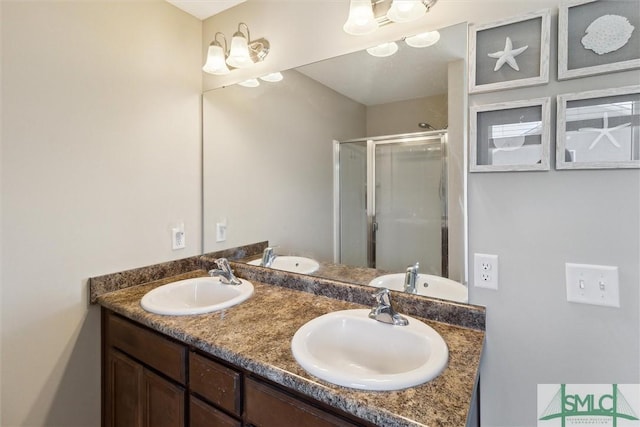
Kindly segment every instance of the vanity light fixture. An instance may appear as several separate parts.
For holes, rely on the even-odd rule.
[[[427,32],[418,34],[413,36],[407,37],[405,39],[406,44],[412,47],[417,48],[422,48],[431,46],[435,44],[439,41],[440,37],[440,33],[437,31]]]
[[[425,15],[438,0],[351,0],[348,18],[343,28],[348,34],[357,35],[363,35],[371,33],[381,26],[395,22],[399,23],[413,21]]]
[[[269,41],[263,38],[255,40],[251,40],[248,25],[244,23],[238,23],[238,30],[233,35],[230,45],[229,51],[227,51],[227,43],[224,34],[220,32],[216,34],[208,49],[207,60],[202,70],[210,74],[221,75],[228,74],[230,71],[229,66],[233,68],[247,68],[258,62],[263,61],[269,53],[270,47]],[[224,46],[218,41],[220,37],[224,42]]]
[[[369,54],[375,57],[386,57],[390,56],[394,54],[398,51],[398,47],[397,43],[393,42],[387,42],[371,48],[366,49]]]

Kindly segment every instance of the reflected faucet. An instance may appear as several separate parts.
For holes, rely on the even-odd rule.
[[[417,294],[416,284],[418,277],[419,262],[416,262],[414,265],[407,267],[405,276],[404,287],[405,292],[415,294]]]
[[[214,277],[219,275],[221,283],[233,285],[239,285],[243,282],[235,276],[230,266],[229,261],[225,258],[220,258],[215,260],[218,269],[213,269],[208,272],[210,276]]]
[[[271,267],[274,260],[275,260],[276,256],[273,247],[268,247],[264,249],[261,262],[261,266],[267,267]]]
[[[390,291],[386,288],[379,289],[379,291],[372,295],[377,300],[377,306],[372,308],[369,314],[369,318],[374,319],[381,322],[399,326],[406,326],[410,322],[404,317],[393,310],[390,298]]]

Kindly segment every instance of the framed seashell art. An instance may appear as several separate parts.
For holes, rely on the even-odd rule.
[[[527,171],[547,171],[550,167],[550,97],[536,99],[471,106],[470,111],[470,136],[469,140],[470,148],[470,156],[469,167],[470,172]]]
[[[561,5],[559,9],[558,38],[558,79],[563,80],[599,74],[640,68],[640,0],[569,0]]]
[[[529,86],[547,84],[549,80],[550,24],[550,9],[539,11],[508,19],[480,25],[471,25],[469,31],[469,53],[468,57],[469,83],[469,93],[480,93]]]
[[[599,169],[640,168],[640,85],[612,89],[596,90],[576,93],[557,95],[556,169]]]

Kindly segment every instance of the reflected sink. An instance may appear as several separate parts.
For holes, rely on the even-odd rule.
[[[342,386],[366,390],[398,390],[422,384],[435,378],[441,373],[448,361],[448,349],[444,340],[433,328],[414,318],[404,315],[409,321],[408,326],[396,326],[369,319],[369,309],[357,309],[333,312],[316,318],[303,325],[294,335],[291,346],[294,358],[307,372],[325,381]]]
[[[318,270],[319,266],[318,262],[310,258],[295,256],[278,256],[274,260],[270,268],[301,274],[310,274]],[[261,259],[257,259],[247,263],[251,265],[261,265]]]
[[[253,294],[254,288],[250,282],[241,279],[242,283],[238,285],[222,284],[219,277],[200,277],[170,283],[156,288],[145,294],[141,301],[142,308],[153,313],[167,315],[192,315],[213,312],[234,306],[246,300]]]
[[[420,295],[464,303],[468,303],[468,292],[467,287],[458,282],[443,277],[426,274],[418,274],[416,285],[417,294]],[[405,273],[396,273],[377,277],[370,282],[368,286],[382,287],[398,291],[404,291]]]

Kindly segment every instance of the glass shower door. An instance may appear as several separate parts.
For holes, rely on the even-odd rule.
[[[339,245],[340,255],[340,262],[347,265],[364,267],[368,266],[368,227],[367,204],[367,141],[349,143],[343,143],[340,147],[339,161],[340,239]]]
[[[373,232],[375,248],[375,268],[399,272],[405,270],[407,266],[416,262],[420,262],[420,272],[437,275],[447,274],[443,270],[443,226],[446,219],[446,164],[443,160],[442,151],[444,146],[440,137],[407,142],[382,141],[375,143],[375,157],[373,174],[375,178],[375,189],[373,200],[375,214]]]

